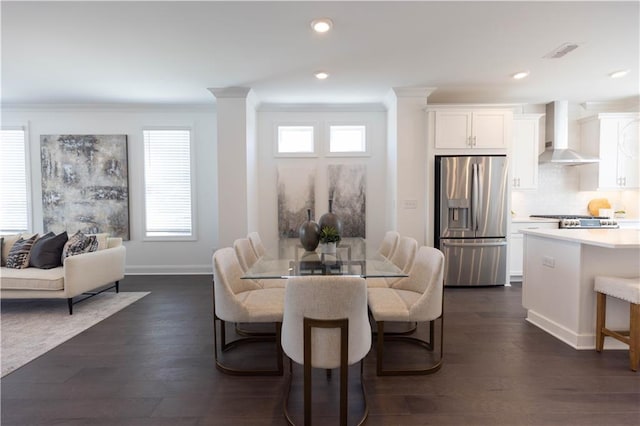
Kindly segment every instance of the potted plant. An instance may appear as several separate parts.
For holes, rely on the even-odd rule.
[[[320,236],[321,252],[327,254],[331,254],[336,252],[336,246],[341,238],[337,229],[333,227],[329,226],[324,226],[320,232]]]

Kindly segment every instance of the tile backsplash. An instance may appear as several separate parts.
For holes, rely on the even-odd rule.
[[[597,198],[607,198],[611,204],[613,209],[625,209],[627,218],[640,218],[639,205],[639,190],[609,191],[579,191],[579,166],[562,166],[554,164],[539,164],[538,189],[527,191],[512,191],[512,210],[517,217],[525,217],[534,214],[577,214],[584,215],[588,214],[587,206],[590,200]]]

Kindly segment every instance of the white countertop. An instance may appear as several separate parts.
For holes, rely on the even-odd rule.
[[[640,229],[523,229],[520,232],[526,235],[531,235],[553,239],[575,242],[583,244],[603,247],[608,248],[640,248]]]

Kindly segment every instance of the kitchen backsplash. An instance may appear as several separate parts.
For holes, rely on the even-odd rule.
[[[563,166],[551,164],[539,164],[538,189],[530,191],[512,191],[512,210],[517,217],[524,217],[534,214],[579,214],[584,215],[588,214],[587,207],[589,201],[595,198],[607,198],[615,210],[625,209],[627,218],[640,218],[639,205],[639,190],[611,191],[579,191],[579,166]]]

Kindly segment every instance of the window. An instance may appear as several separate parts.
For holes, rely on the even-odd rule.
[[[30,200],[27,162],[28,150],[25,130],[21,128],[1,129],[0,134],[0,234],[9,234],[23,232],[29,230],[29,198]]]
[[[329,153],[367,153],[366,138],[366,125],[331,125],[329,133]]]
[[[191,131],[187,129],[180,129],[170,130],[143,130],[144,142],[145,169],[144,173],[145,183],[145,237],[163,239],[190,239],[194,236],[193,221],[192,190],[192,168]]]
[[[314,132],[314,126],[308,125],[279,125],[277,128],[277,153],[282,154],[307,155],[315,153]]]

